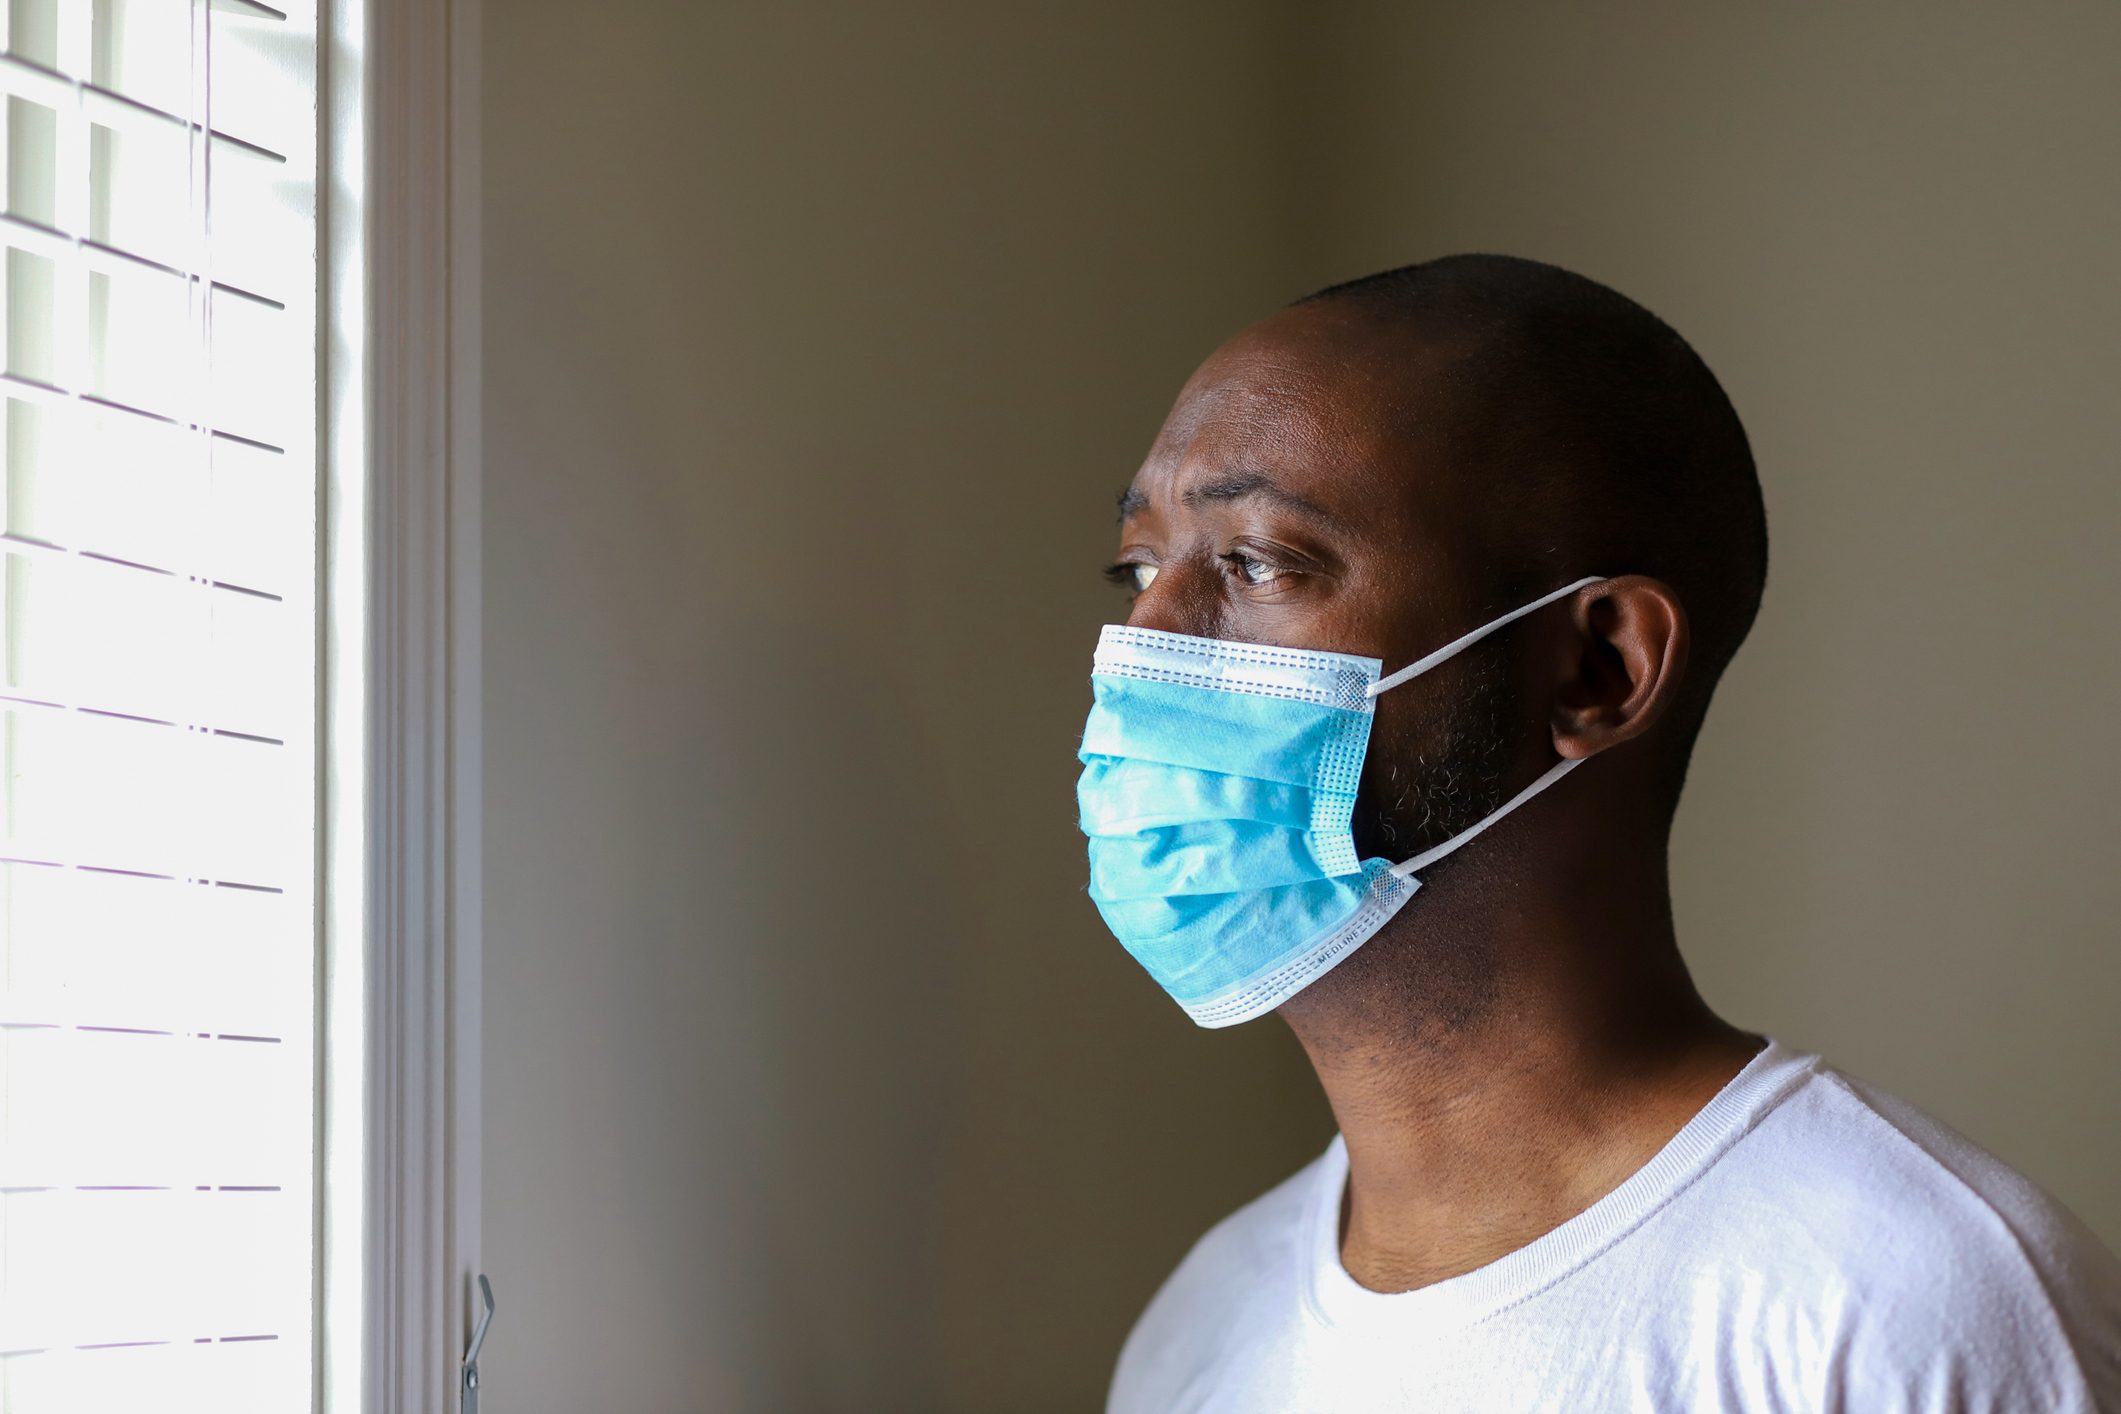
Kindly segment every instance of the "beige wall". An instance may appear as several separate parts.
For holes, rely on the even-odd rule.
[[[1114,601],[1099,580],[1119,491],[1192,362],[1235,321],[1285,295],[1292,279],[1275,112],[1262,100],[1279,37],[1240,9],[1073,5],[1004,20],[981,8],[632,5],[586,22],[579,3],[487,4],[486,1253],[506,1309],[488,1371],[494,1408],[521,1411],[1084,1409],[1096,1401],[1127,1323],[1209,1214],[1257,1193],[1326,1136],[1292,1045],[1271,1030],[1202,1039],[1128,966],[1087,905],[1071,796],[1091,645]]]
[[[1220,335],[1308,284],[1454,248],[1506,248],[1580,266],[1666,313],[1723,374],[1756,436],[1777,540],[1769,607],[1706,738],[1678,849],[1681,922],[1707,989],[1729,1011],[1903,1089],[2029,1170],[2121,1240],[2116,836],[2121,779],[2094,712],[2119,700],[2115,560],[2121,118],[2099,70],[2121,36],[2111,9],[1939,26],[1876,7],[1773,23],[1683,6],[1616,30],[1563,7],[1352,7],[1075,5],[1001,17],[990,7],[632,5],[585,22],[579,4],[486,5],[486,1254],[506,1309],[490,1347],[488,1397],[507,1410],[1072,1409],[1093,1405],[1137,1306],[1200,1228],[1310,1155],[1329,1131],[1299,1057],[1274,1025],[1197,1034],[1130,968],[1083,901],[1071,785],[1111,507],[1181,377]]]

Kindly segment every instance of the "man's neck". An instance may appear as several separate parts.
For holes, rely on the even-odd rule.
[[[1659,862],[1654,880],[1585,879],[1550,891],[1551,906],[1515,887],[1510,909],[1476,909],[1477,927],[1424,899],[1283,1012],[1311,1057],[1346,1142],[1351,1176],[1343,1221],[1342,1259],[1352,1277],[1376,1291],[1405,1291],[1473,1270],[1531,1242],[1596,1202],[1640,1168],[1742,1068],[1761,1043],[1715,1018],[1695,992],[1674,944]]]

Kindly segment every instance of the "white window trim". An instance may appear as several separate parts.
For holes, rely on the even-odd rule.
[[[327,0],[321,22],[326,253],[321,326],[325,463],[326,684],[324,975],[318,1406],[328,1413],[446,1414],[458,1408],[457,1376],[480,1266],[480,737],[478,0]]]

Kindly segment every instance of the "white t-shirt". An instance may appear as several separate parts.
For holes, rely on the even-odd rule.
[[[2075,1218],[2021,1177],[1923,1113],[1772,1042],[1644,1168],[1585,1212],[1498,1262],[1412,1292],[1379,1295],[1356,1284],[1339,1261],[1339,1214],[1348,1168],[1343,1143],[1209,1232],[1163,1285],[1127,1340],[1110,1393],[1111,1414],[1175,1414],[1179,1411],[1564,1411],[1575,1414],[1614,1410],[1889,1411],[2121,1411],[2121,1265]]]

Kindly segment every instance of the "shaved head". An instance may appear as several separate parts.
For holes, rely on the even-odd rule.
[[[1555,266],[1516,257],[1477,254],[1446,257],[1330,286],[1294,306],[1342,310],[1383,330],[1396,330],[1426,353],[1376,375],[1405,381],[1392,430],[1477,486],[1476,511],[1465,528],[1481,540],[1491,605],[1498,611],[1582,573],[1639,573],[1667,582],[1682,598],[1694,632],[1688,682],[1672,713],[1666,755],[1674,801],[1714,684],[1748,633],[1762,599],[1768,552],[1764,504],[1746,433],[1717,379],[1686,341],[1653,313],[1604,285]]]

